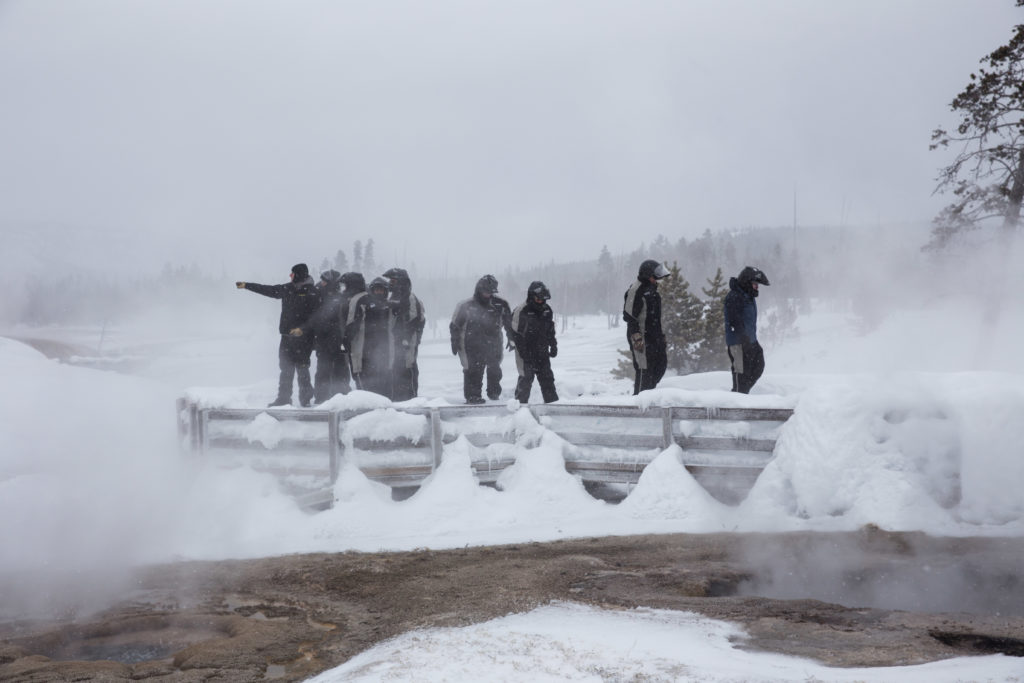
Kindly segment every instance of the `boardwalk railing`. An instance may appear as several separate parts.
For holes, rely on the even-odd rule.
[[[513,445],[534,446],[531,434],[548,429],[570,445],[562,449],[566,469],[586,482],[605,484],[635,484],[646,466],[662,450],[676,443],[683,449],[683,465],[715,496],[730,504],[742,499],[771,457],[780,426],[793,414],[789,408],[649,407],[569,404],[536,404],[520,407],[533,417],[526,429],[506,405],[364,408],[357,411],[279,408],[255,409],[205,407],[181,398],[178,403],[180,441],[184,448],[199,457],[234,455],[256,468],[307,479],[296,487],[325,492],[338,478],[343,458],[350,457],[368,477],[394,487],[416,487],[440,465],[444,446],[463,436],[475,449],[471,464],[480,483],[494,483],[504,469],[514,463]]]

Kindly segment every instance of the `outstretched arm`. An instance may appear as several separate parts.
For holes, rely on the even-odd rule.
[[[236,282],[236,287],[240,289],[247,289],[261,295],[277,299],[283,299],[285,292],[285,285],[268,285],[246,282]]]

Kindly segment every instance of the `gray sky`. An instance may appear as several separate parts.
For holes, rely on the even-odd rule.
[[[662,233],[674,240],[721,228],[792,224],[794,208],[800,225],[928,221],[945,200],[931,196],[938,167],[949,158],[927,149],[933,127],[953,123],[947,107],[981,57],[1007,41],[1024,14],[1009,0],[712,0],[699,1],[507,0],[366,1],[0,0],[0,228],[7,233],[4,266],[25,256],[24,226],[57,224],[75,229],[73,236],[44,245],[71,258],[100,260],[114,252],[142,266],[181,259],[230,269],[258,268],[304,260],[312,264],[359,239],[375,238],[378,262],[436,270],[447,259],[452,270],[499,270],[502,264],[595,258],[604,243],[617,254]]]

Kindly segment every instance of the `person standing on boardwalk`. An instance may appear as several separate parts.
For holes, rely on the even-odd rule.
[[[667,346],[661,323],[661,299],[658,289],[658,280],[668,276],[669,272],[664,265],[649,258],[640,265],[636,281],[628,288],[624,296],[623,318],[627,325],[627,339],[631,352],[635,374],[634,385],[634,396],[641,391],[655,388],[665,373],[667,366]]]
[[[299,263],[292,267],[290,274],[290,282],[278,285],[269,285],[237,281],[236,288],[246,289],[265,296],[282,300],[279,328],[281,339],[279,347],[279,362],[280,372],[277,398],[267,407],[291,405],[293,381],[297,376],[299,391],[299,402],[304,407],[308,407],[314,395],[310,372],[310,360],[314,343],[313,335],[292,336],[292,330],[299,329],[307,322],[319,305],[320,297],[305,263]]]
[[[337,270],[328,270],[320,275],[320,281],[317,286],[320,292],[321,304],[306,323],[291,333],[296,336],[313,335],[315,340],[314,346],[316,351],[317,365],[314,377],[314,403],[322,403],[337,394],[347,394],[350,390],[350,379],[349,360],[343,341],[345,318],[344,304],[346,300],[341,291],[342,276]]]
[[[765,367],[765,361],[763,349],[757,339],[757,309],[756,298],[759,293],[759,285],[769,286],[768,277],[760,270],[747,265],[737,277],[731,278],[729,284],[730,290],[724,300],[725,338],[732,371],[732,391],[747,394],[762,375]]]
[[[402,401],[414,398],[418,392],[418,366],[417,361],[418,349],[425,324],[425,312],[422,303],[412,292],[411,281],[407,271],[401,268],[391,268],[383,274],[389,280],[390,298],[394,318],[393,333],[394,347],[392,377],[392,401]]]
[[[346,329],[346,342],[350,352],[352,373],[360,390],[369,391],[391,398],[392,393],[393,331],[394,321],[391,304],[388,300],[388,281],[378,276],[371,282],[367,292],[354,295],[350,301]]]
[[[533,281],[528,288],[526,300],[513,311],[510,337],[514,345],[519,376],[515,392],[516,401],[528,404],[534,377],[538,380],[544,402],[550,403],[558,400],[550,359],[557,355],[557,345],[553,312],[547,302],[552,296],[543,281]]]
[[[501,365],[503,345],[502,328],[510,332],[511,310],[506,300],[496,296],[499,282],[490,274],[482,276],[477,283],[472,297],[461,302],[457,305],[450,324],[451,346],[453,355],[458,355],[463,366],[464,384],[464,396],[467,404],[481,404],[485,402],[482,396],[484,375],[486,371],[488,399],[496,400],[500,399],[502,374]]]

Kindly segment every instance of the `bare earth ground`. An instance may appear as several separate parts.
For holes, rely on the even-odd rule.
[[[641,606],[690,611],[742,624],[751,635],[740,647],[810,657],[835,666],[906,665],[955,656],[1000,652],[1024,657],[1024,585],[1018,573],[1024,553],[1024,539],[937,539],[918,534],[892,534],[871,527],[849,534],[734,534],[613,537],[439,551],[299,555],[243,561],[187,562],[140,569],[131,599],[78,621],[0,623],[0,681],[134,680],[203,681],[300,680],[337,665],[376,643],[415,628],[461,626],[531,609],[554,600],[581,602],[615,609]],[[782,574],[808,572],[797,583],[811,583],[824,557],[843,557],[840,585],[864,585],[903,571],[910,584],[920,583],[915,571],[933,572],[943,567],[967,567],[972,593],[953,611],[850,608],[824,601],[762,597],[774,590],[764,579],[768,557],[780,558]],[[958,597],[936,589],[936,605]]]

